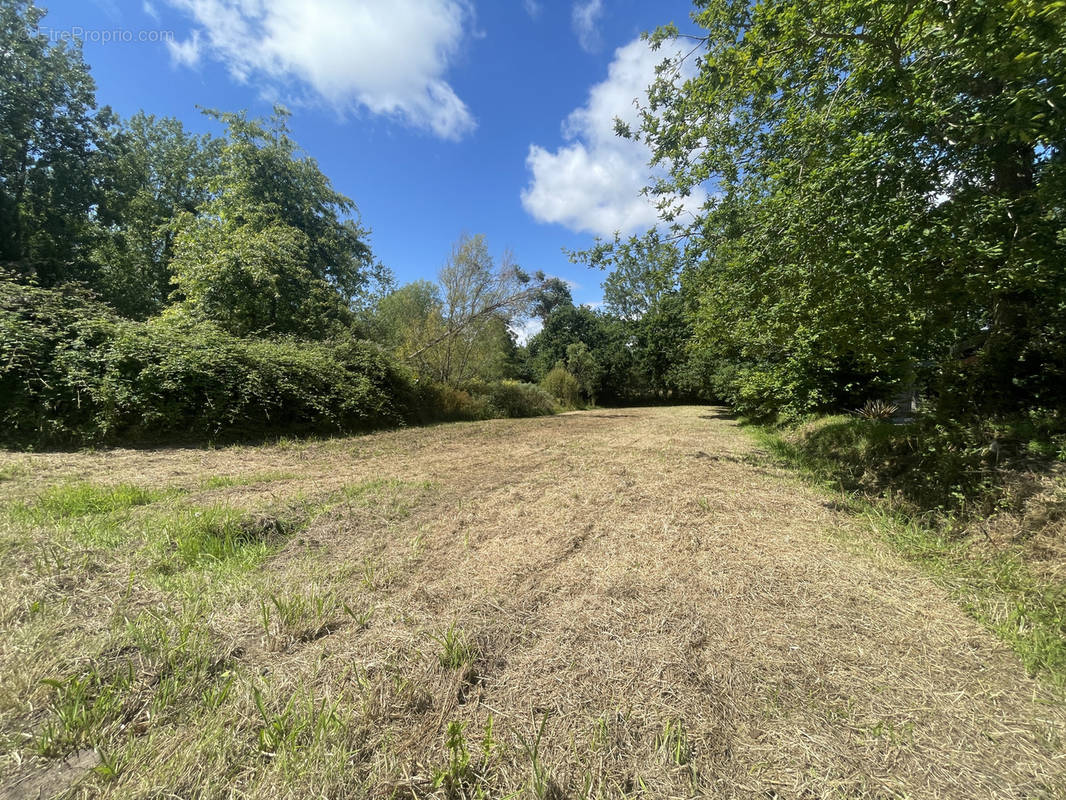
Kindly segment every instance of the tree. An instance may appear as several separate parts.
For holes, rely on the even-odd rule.
[[[579,342],[594,350],[601,346],[606,338],[603,331],[600,318],[590,309],[584,306],[563,305],[558,307],[545,319],[542,330],[529,340],[527,348],[534,375],[538,379],[542,378],[559,362],[565,362],[569,345]]]
[[[125,122],[116,120],[107,125],[101,137],[101,199],[95,215],[97,235],[92,255],[95,277],[92,285],[124,316],[140,319],[159,313],[170,295],[175,241],[178,232],[173,222],[184,214],[194,214],[208,199],[208,185],[217,171],[219,140],[188,133],[177,119],[156,117],[140,112]]]
[[[651,188],[666,197],[706,184],[716,190],[702,215],[687,229],[689,254],[697,265],[685,284],[696,299],[696,346],[721,364],[727,396],[750,412],[794,414],[891,391],[922,374],[944,409],[1007,410],[1039,404],[1060,405],[1066,357],[1066,273],[1061,268],[1064,238],[1063,110],[1066,106],[1066,9],[1055,3],[915,0],[906,4],[861,0],[777,0],[753,5],[743,0],[700,0],[693,18],[707,32],[696,44],[696,75],[683,81],[675,64],[662,67],[637,131],[619,130],[647,141],[668,177]],[[649,37],[656,46],[677,32],[670,26]]]
[[[573,305],[573,298],[569,285],[561,279],[556,277],[552,277],[544,280],[541,287],[536,294],[533,299],[530,311],[531,316],[542,320],[548,317],[555,308]]]
[[[292,138],[288,125],[289,111],[277,105],[270,120],[249,119],[245,112],[233,113],[209,110],[204,113],[224,123],[228,135],[220,153],[220,169],[210,185],[216,204],[214,211],[235,212],[251,208],[275,217],[278,221],[299,231],[307,238],[308,268],[313,276],[332,285],[347,302],[366,290],[368,271],[375,267],[368,241],[369,232],[356,218],[357,210],[351,199],[336,191],[315,160],[302,151]]]
[[[659,232],[653,229],[643,236],[632,236],[624,240],[616,234],[612,243],[599,242],[588,251],[570,251],[571,261],[585,263],[590,266],[611,269],[603,284],[605,310],[626,319],[638,319],[656,306],[664,296],[676,289],[681,268],[681,253],[673,241],[663,239]]]
[[[236,336],[289,335],[312,338],[322,338],[346,322],[346,308],[342,299],[330,285],[313,274],[308,266],[310,245],[304,233],[269,216],[256,216],[250,212],[241,216],[203,217],[189,220],[178,236],[174,263],[174,283],[184,300],[171,314],[185,314],[214,322]]]
[[[567,346],[566,368],[577,381],[583,394],[587,397],[591,405],[595,405],[596,398],[603,372],[602,368],[590,352],[584,342],[577,342]]]
[[[349,200],[335,191],[312,159],[302,154],[288,135],[285,110],[278,108],[268,127],[241,114],[210,113],[227,124],[227,138],[219,148],[218,171],[208,182],[210,198],[196,213],[184,215],[174,244],[173,281],[180,307],[175,311],[212,320],[238,335],[283,334],[320,338],[352,322],[349,304],[367,285],[366,271],[373,262],[364,229],[346,215],[355,209]]]
[[[89,278],[86,254],[90,209],[96,201],[92,172],[98,161],[94,148],[96,134],[94,126],[95,88],[77,43],[51,43],[36,31],[45,11],[24,0],[0,3],[0,263],[9,265],[23,275],[31,275],[44,285]]]
[[[464,234],[457,242],[439,277],[443,330],[430,337],[406,357],[411,360],[436,364],[431,376],[442,382],[459,385],[477,373],[478,353],[484,351],[486,336],[501,344],[502,333],[506,334],[510,349],[514,349],[513,335],[509,331],[510,326],[524,317],[532,301],[542,289],[545,278],[541,272],[531,277],[520,269],[509,252],[505,253],[498,268],[494,264],[483,235],[468,236]]]

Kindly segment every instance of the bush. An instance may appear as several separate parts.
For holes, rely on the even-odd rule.
[[[15,444],[81,443],[180,436],[246,435],[280,431],[346,432],[400,424],[409,416],[414,397],[408,374],[372,343],[351,340],[329,343],[234,338],[211,324],[158,320],[145,323],[118,320],[107,308],[79,289],[46,290],[0,280],[0,435]]]
[[[486,400],[495,417],[512,418],[541,416],[557,413],[558,406],[553,396],[542,388],[532,384],[515,381],[503,381],[471,386],[471,391]]]
[[[541,387],[566,407],[574,408],[579,405],[581,393],[579,384],[576,378],[560,364],[547,373],[541,383]]]
[[[418,389],[418,421],[424,423],[442,421],[468,421],[489,419],[494,416],[486,398],[475,397],[465,390],[434,382],[420,382]]]
[[[772,432],[768,442],[779,454],[848,490],[889,498],[911,513],[928,512],[956,516],[986,516],[1020,499],[1014,485],[1023,473],[1046,461],[1066,459],[1066,424],[1058,414],[1046,410],[1023,417],[951,420],[925,415],[905,424],[847,416],[822,417],[814,421]]]
[[[468,421],[498,418],[514,418],[540,416],[557,413],[559,409],[553,397],[538,386],[514,381],[488,382],[473,381],[460,388],[430,382],[418,384],[418,418],[420,422],[443,421]]]

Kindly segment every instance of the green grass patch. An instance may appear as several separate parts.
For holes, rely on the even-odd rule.
[[[206,490],[255,485],[275,481],[291,479],[297,477],[294,473],[280,472],[263,472],[246,475],[216,475],[205,478],[201,483],[201,488]]]
[[[86,482],[54,485],[45,489],[34,502],[23,508],[27,513],[37,518],[50,520],[106,514],[152,503],[167,494],[163,491],[152,490],[130,484],[122,484],[111,486],[102,486]]]
[[[201,508],[180,509],[160,520],[154,520],[149,523],[149,547],[155,551],[153,561],[154,570],[163,574],[173,574],[189,567],[208,566],[248,567],[257,564],[277,546],[283,538],[297,528],[294,522],[271,516],[250,516],[238,510],[222,506]]]
[[[12,463],[0,467],[0,482],[11,481],[29,474],[30,469],[23,464],[17,463]]]

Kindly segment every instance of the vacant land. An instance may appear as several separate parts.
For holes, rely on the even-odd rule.
[[[1066,797],[1066,714],[1059,690],[1027,675],[1018,657],[962,611],[946,591],[883,547],[865,524],[765,460],[750,439],[718,410],[693,407],[586,412],[539,419],[442,426],[338,440],[249,447],[0,456],[0,625],[0,797],[499,797],[979,797]]]

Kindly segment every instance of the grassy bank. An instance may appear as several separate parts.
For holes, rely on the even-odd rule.
[[[919,423],[907,426],[836,415],[789,427],[751,427],[747,428],[777,461],[793,468],[869,522],[871,531],[947,589],[965,610],[1015,650],[1031,673],[1043,677],[1061,690],[1066,689],[1066,564],[1061,533],[1066,512],[1066,474],[1057,459],[1059,442],[1020,426],[1012,439],[1001,426],[998,434]]]

